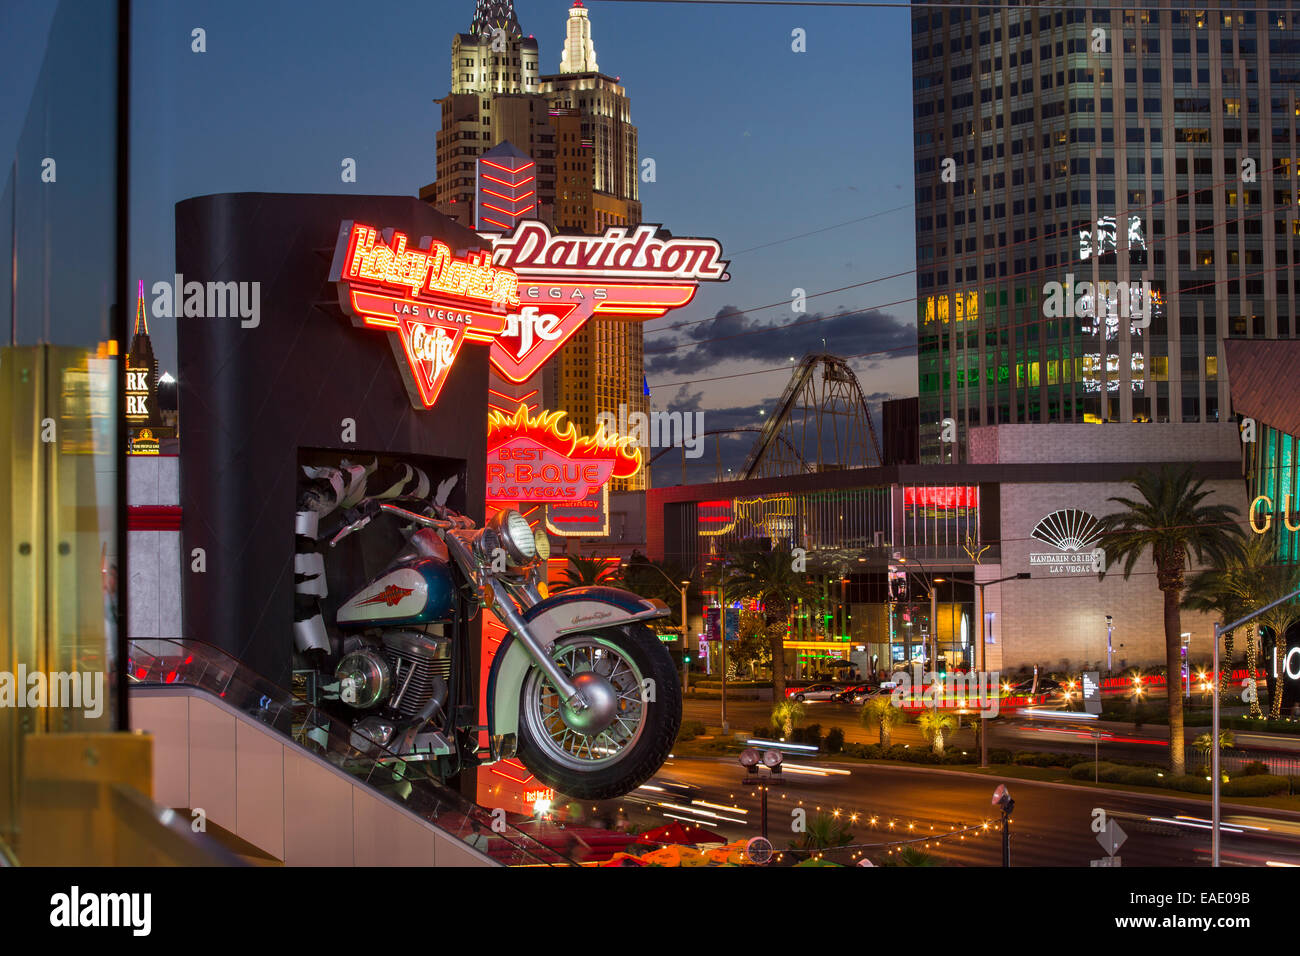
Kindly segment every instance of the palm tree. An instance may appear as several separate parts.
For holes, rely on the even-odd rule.
[[[824,850],[846,845],[852,842],[852,831],[848,824],[840,818],[823,812],[819,812],[807,821],[803,838],[797,848],[809,850]]]
[[[1211,766],[1210,753],[1213,748],[1213,736],[1211,732],[1205,732],[1197,737],[1193,742],[1193,747],[1202,757],[1202,769],[1204,773],[1210,773]],[[1235,747],[1235,735],[1229,730],[1220,731],[1219,740],[1219,749],[1231,749]]]
[[[1216,566],[1192,579],[1184,606],[1219,611],[1227,623],[1284,597],[1300,588],[1300,565],[1278,563],[1278,543],[1276,531],[1258,535],[1252,535],[1225,567]],[[1247,635],[1248,665],[1252,679],[1256,668],[1254,635],[1257,624],[1267,628],[1273,637],[1274,666],[1269,674],[1281,672],[1286,632],[1300,617],[1300,604],[1293,600],[1271,609],[1245,625]],[[1272,679],[1270,690],[1271,713],[1274,718],[1280,716],[1284,693],[1276,679]],[[1251,716],[1260,716],[1257,697],[1252,701]],[[1231,657],[1230,633],[1225,635],[1229,666]]]
[[[1218,617],[1223,624],[1238,619],[1247,613],[1247,603],[1239,592],[1238,566],[1235,562],[1226,567],[1214,567],[1198,573],[1188,581],[1187,592],[1180,605],[1185,609],[1210,613]],[[1220,669],[1218,693],[1221,701],[1226,702],[1230,693],[1234,641],[1232,630],[1223,633],[1224,651]],[[1253,659],[1253,640],[1255,625],[1253,620],[1246,625],[1246,644],[1249,657]]]
[[[1241,531],[1235,520],[1240,514],[1233,506],[1203,503],[1211,493],[1203,488],[1204,480],[1194,478],[1191,467],[1177,472],[1167,466],[1157,474],[1143,472],[1131,481],[1138,498],[1117,496],[1109,499],[1125,509],[1101,518],[1102,543],[1108,567],[1123,558],[1123,577],[1128,580],[1139,558],[1149,550],[1156,569],[1157,586],[1163,594],[1169,731],[1170,773],[1181,776],[1186,772],[1183,701],[1176,675],[1181,673],[1181,636],[1180,603],[1190,556],[1200,563],[1227,564],[1239,547]]]
[[[783,700],[776,704],[773,709],[770,721],[772,726],[780,729],[786,738],[791,737],[794,729],[803,718],[805,713],[804,705],[800,702],[792,700]]]
[[[729,559],[723,576],[726,594],[754,600],[760,604],[768,624],[768,632],[771,645],[774,699],[781,700],[785,694],[784,639],[793,609],[799,600],[812,597],[817,592],[803,573],[794,571],[795,560],[791,552],[783,550],[747,550]]]
[[[860,716],[861,724],[869,730],[878,730],[880,737],[881,748],[888,748],[891,744],[891,731],[893,727],[906,722],[907,713],[895,706],[890,696],[883,693],[872,698],[863,706]]]
[[[947,711],[933,710],[927,710],[921,712],[918,718],[918,723],[925,738],[931,742],[934,753],[941,756],[944,754],[945,740],[946,735],[955,729],[956,723],[954,716]]]
[[[559,591],[579,587],[611,584],[617,579],[616,570],[609,567],[605,559],[597,557],[586,557],[579,555],[568,555],[569,566],[564,569],[562,580],[549,586],[551,591]]]
[[[878,865],[896,867],[933,867],[942,865],[935,855],[912,846],[904,846],[895,854],[890,854]]]
[[[622,587],[642,597],[662,600],[672,611],[671,622],[680,625],[681,601],[681,582],[687,579],[680,566],[672,562],[656,562],[635,550],[630,557],[613,572],[612,577]]]

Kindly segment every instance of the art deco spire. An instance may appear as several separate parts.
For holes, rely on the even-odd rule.
[[[513,0],[476,0],[475,16],[468,33],[478,36],[492,36],[498,28],[503,30],[508,38],[519,39],[523,36],[521,27],[518,21]]]
[[[583,5],[582,0],[575,0],[568,15],[566,39],[564,45],[560,68],[560,73],[578,73],[599,72],[591,32],[591,25],[587,10]]]
[[[143,279],[139,280],[139,287],[135,324],[133,334],[134,336],[143,335],[147,337],[149,333],[147,321],[147,314],[145,308],[143,289]]]

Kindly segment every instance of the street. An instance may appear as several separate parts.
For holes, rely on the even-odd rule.
[[[1018,716],[999,717],[990,732],[989,747],[1013,750],[1086,754],[1092,757],[1095,743],[1088,729],[1073,723],[1063,727],[1059,721]],[[1097,749],[1099,759],[1163,763],[1166,759],[1168,737],[1165,725],[1145,724],[1139,731],[1124,723],[1099,722],[1103,734]],[[1268,734],[1235,732],[1236,748],[1269,764],[1270,771],[1283,775],[1300,775],[1300,735]],[[860,706],[829,701],[806,702],[803,726],[819,724],[823,735],[834,726],[843,729],[846,742],[879,743],[879,732],[867,730],[860,722]],[[728,721],[733,733],[751,733],[757,726],[768,725],[772,704],[759,701],[727,701]],[[683,705],[683,722],[697,721],[714,728],[720,726],[720,701],[686,699]],[[890,741],[915,747],[928,746],[916,722],[893,727]],[[969,717],[962,719],[963,727],[949,737],[948,750],[973,750],[976,744]],[[1185,728],[1189,762],[1195,758],[1189,745],[1208,729],[1204,726]]]
[[[841,819],[850,821],[855,844],[881,845],[915,836],[940,835],[952,828],[990,823],[988,832],[928,848],[948,864],[996,866],[1001,862],[1000,834],[992,828],[1000,816],[990,802],[996,784],[1005,782],[1017,802],[1012,817],[1012,866],[1086,866],[1104,854],[1091,827],[1097,807],[1115,819],[1129,837],[1118,854],[1126,866],[1207,866],[1210,840],[1204,823],[1210,812],[1208,803],[1183,798],[1109,792],[941,770],[875,765],[854,766],[789,758],[783,777],[769,792],[769,837],[778,853],[800,839],[792,829],[793,811],[803,807],[810,819],[815,813],[840,811]],[[669,815],[694,822],[733,839],[760,834],[760,799],[756,787],[742,785],[746,773],[733,756],[714,758],[675,758],[648,784],[619,802],[634,819],[663,821]],[[1225,865],[1300,864],[1300,816],[1253,809],[1224,811],[1223,861]],[[839,862],[852,862],[852,850],[829,856]],[[879,860],[886,848],[868,848],[866,854]]]

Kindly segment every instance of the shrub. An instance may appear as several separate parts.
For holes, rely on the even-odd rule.
[[[1193,774],[1180,777],[1166,775],[1163,779],[1167,787],[1185,792],[1206,793],[1211,792],[1211,782],[1203,776]]]
[[[843,729],[834,726],[827,734],[824,740],[823,746],[827,753],[835,754],[843,752],[845,742]]]
[[[1080,763],[1071,768],[1069,776],[1074,779],[1092,779],[1094,772],[1093,765]],[[1111,775],[1121,769],[1115,764],[1107,762],[1098,762],[1096,766],[1097,780],[1109,780]]]
[[[1163,785],[1165,778],[1159,776],[1158,771],[1148,768],[1123,768],[1117,775],[1117,781],[1126,784],[1153,787],[1159,787]]]
[[[796,727],[793,732],[790,738],[791,742],[799,743],[813,746],[820,747],[822,743],[821,729],[819,724],[812,724],[805,727]]]
[[[1262,761],[1249,761],[1237,772],[1237,776],[1246,777],[1268,774],[1269,770],[1268,765]]]
[[[1286,777],[1266,774],[1258,774],[1250,776],[1234,778],[1222,786],[1221,791],[1226,796],[1264,796],[1289,793],[1290,783]]]
[[[705,735],[707,729],[705,723],[698,721],[694,721],[687,723],[683,723],[683,730],[688,729],[693,736],[700,736]]]

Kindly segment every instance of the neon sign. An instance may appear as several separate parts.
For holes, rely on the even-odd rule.
[[[695,238],[658,238],[659,225],[641,223],[629,234],[625,227],[611,227],[600,237],[554,236],[543,222],[533,220],[522,222],[510,235],[501,237],[494,243],[493,262],[522,276],[582,274],[615,278],[708,281],[727,281],[727,261],[721,258],[721,246],[716,240]]]
[[[638,472],[642,463],[641,452],[626,438],[610,435],[601,427],[593,437],[579,437],[573,425],[562,421],[567,412],[542,412],[533,418],[524,406],[520,406],[512,417],[491,411],[488,422],[487,500],[497,502],[561,503],[578,501],[599,490],[612,478],[631,478]]]
[[[150,416],[148,401],[150,396],[149,369],[131,366],[129,356],[126,363],[126,396],[127,406],[125,416],[128,421],[135,424],[147,422]]]
[[[531,219],[518,224],[512,232],[493,238],[493,264],[518,274],[520,308],[510,314],[501,333],[492,341],[491,358],[495,370],[510,382],[525,383],[592,317],[639,322],[660,317],[691,302],[700,281],[727,281],[726,262],[716,239],[657,238],[658,226],[641,224],[630,235],[625,227],[611,227],[600,237],[555,236],[544,223]]]
[[[450,248],[442,242],[431,242],[427,249],[407,250],[407,236],[394,231],[390,241],[381,243],[376,228],[352,223],[343,275],[344,281],[373,283],[410,292],[413,297],[425,293],[481,301],[497,306],[518,305],[518,278],[513,272],[492,267],[488,252],[472,253],[464,259],[453,258]]]
[[[720,536],[732,531],[742,521],[746,520],[756,527],[761,527],[770,538],[793,533],[796,511],[794,498],[790,496],[765,496],[754,498],[698,502],[697,507],[698,520],[702,526],[697,533],[702,536]]]
[[[467,340],[490,344],[505,327],[505,310],[519,305],[518,278],[511,270],[494,267],[486,250],[458,259],[444,242],[429,241],[425,247],[410,249],[407,235],[390,229],[381,236],[373,226],[347,221],[341,224],[329,281],[337,283],[340,304],[358,325],[394,332],[393,346],[414,407],[432,408],[459,351]]]
[[[905,486],[904,491],[904,506],[942,509],[969,508],[978,507],[978,486],[955,486],[919,487]]]
[[[1273,499],[1265,495],[1259,495],[1251,503],[1248,513],[1249,524],[1253,532],[1257,534],[1263,534],[1269,531],[1277,514]],[[1293,511],[1291,503],[1291,495],[1288,493],[1283,496],[1282,523],[1286,530],[1291,532],[1300,531],[1300,521],[1292,524]],[[1262,528],[1256,525],[1256,516],[1262,517],[1264,521]],[[1260,504],[1264,504],[1264,510],[1256,510]]]

